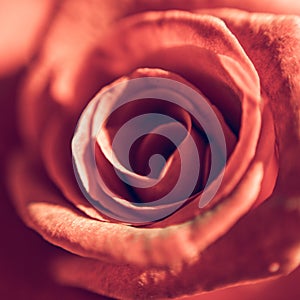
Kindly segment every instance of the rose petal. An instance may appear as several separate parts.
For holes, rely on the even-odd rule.
[[[247,53],[253,62],[261,79],[263,92],[268,96],[273,115],[277,138],[279,157],[280,170],[279,175],[279,183],[286,194],[293,193],[299,194],[299,186],[296,179],[299,171],[299,160],[297,159],[300,147],[300,126],[299,115],[300,75],[299,56],[295,55],[299,53],[300,23],[299,17],[287,16],[273,17],[269,15],[258,14],[252,15],[235,11],[229,12],[223,10],[213,12],[225,21],[230,29],[238,38]],[[269,48],[263,46],[267,44]]]

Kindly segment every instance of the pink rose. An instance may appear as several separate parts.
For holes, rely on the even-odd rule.
[[[299,264],[299,164],[298,155],[300,146],[299,123],[299,17],[252,13],[230,9],[208,9],[212,5],[204,5],[199,1],[194,1],[187,7],[180,2],[147,4],[129,2],[123,7],[103,2],[100,13],[97,1],[86,4],[66,1],[58,12],[36,56],[23,76],[18,105],[18,124],[22,142],[10,159],[8,178],[10,192],[16,208],[24,222],[50,242],[72,253],[61,253],[51,264],[53,276],[59,283],[86,288],[99,294],[122,299],[139,299],[176,297],[279,276],[294,271]],[[152,112],[167,115],[183,125],[194,140],[200,165],[191,194],[180,202],[182,195],[167,204],[173,208],[165,211],[165,203],[155,206],[154,217],[145,219],[144,211],[152,216],[154,200],[161,199],[171,191],[182,169],[176,149],[162,138],[155,136],[143,138],[135,146],[132,162],[140,175],[147,174],[149,157],[164,148],[168,164],[161,169],[162,181],[150,189],[128,187],[135,176],[119,167],[110,155],[115,134],[132,117]],[[92,136],[89,130],[109,105],[116,105],[122,95],[115,89],[107,100],[103,94],[117,83],[121,84],[129,80],[153,77],[177,82],[171,92],[183,100],[174,104],[158,102],[146,93],[148,86],[137,91],[142,93],[143,103],[139,108],[131,102],[104,123],[91,152],[95,157],[95,169],[103,179],[97,189],[93,190],[93,175],[83,149],[88,149]],[[193,114],[204,109],[200,102],[190,100],[184,91],[175,89],[184,85],[209,102],[220,127],[209,133],[210,127],[197,122]],[[224,137],[226,166],[210,180],[210,173],[215,157],[213,149],[222,146],[222,141],[213,134],[221,130]],[[190,168],[196,165],[185,136],[175,146],[182,145],[182,154]],[[179,127],[172,123],[155,127],[154,133],[164,135],[166,127],[178,133]],[[206,204],[198,206],[206,190],[211,191],[216,186],[215,192]],[[89,202],[82,192],[93,196],[102,195],[98,200],[102,208]],[[127,179],[127,184],[114,173],[117,167]],[[183,178],[185,187],[190,181],[188,171]],[[251,3],[250,10],[266,10]],[[283,10],[279,4],[273,8],[275,13]],[[135,204],[137,197],[142,204],[142,209]],[[146,175],[141,180],[147,183],[151,181]],[[216,141],[215,147],[210,141],[210,134]],[[101,94],[90,101],[99,89]],[[134,219],[138,211],[142,218]],[[102,202],[105,196],[108,202]]]

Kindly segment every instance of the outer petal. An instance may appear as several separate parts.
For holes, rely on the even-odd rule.
[[[300,117],[299,112],[300,100],[300,48],[299,44],[300,34],[300,17],[295,17],[279,16],[275,18],[269,15],[260,14],[250,15],[244,12],[235,11],[229,12],[226,10],[211,11],[211,13],[223,19],[232,32],[236,35],[246,52],[255,66],[260,78],[263,93],[267,95],[269,99],[269,104],[274,115],[280,164],[280,173],[279,184],[284,194],[299,194],[300,191],[298,183],[300,164],[298,157],[300,149]]]
[[[252,176],[252,172],[256,173],[261,168],[260,159],[253,163],[244,181],[231,197],[230,201],[219,206],[211,213],[186,223],[162,229],[141,229],[115,224],[107,224],[86,218],[67,205],[49,185],[45,186],[45,181],[41,176],[41,172],[32,165],[28,165],[29,158],[24,162],[21,157],[15,163],[14,171],[18,171],[18,176],[14,178],[13,185],[19,210],[26,223],[37,230],[48,240],[74,253],[99,259],[100,274],[96,273],[96,281],[91,280],[91,277],[86,277],[91,289],[111,296],[131,299],[137,297],[143,299],[171,296],[179,296],[183,294],[199,292],[232,283],[270,276],[269,267],[286,248],[292,245],[295,232],[291,232],[291,236],[286,236],[283,244],[283,249],[278,248],[271,256],[261,256],[259,261],[253,262],[253,269],[249,269],[249,260],[258,251],[270,253],[269,247],[274,247],[273,242],[281,244],[281,235],[277,235],[270,240],[265,240],[260,227],[268,228],[268,220],[272,228],[281,224],[276,220],[269,220],[265,214],[260,218],[257,212],[258,208],[250,213],[251,217],[241,221],[232,230],[210,246],[220,225],[225,222],[224,213],[234,216],[239,210],[234,209],[236,203],[247,196],[248,190],[247,182]],[[247,238],[249,229],[253,236],[258,236],[253,247],[248,247]],[[289,216],[289,226],[295,226],[297,220],[292,212]],[[291,270],[288,262],[283,262],[280,272]],[[131,278],[130,285],[121,278],[119,273]],[[237,254],[241,248],[244,254],[235,264]],[[87,275],[84,273],[78,272],[77,279]],[[114,278],[107,278],[107,274],[115,274]],[[103,285],[99,286],[98,280],[103,281]],[[265,152],[260,152],[259,157]],[[94,259],[90,262],[96,263]]]
[[[40,118],[33,117],[37,112],[41,113],[40,102],[48,105],[48,111],[57,110],[57,107],[48,104],[48,100],[53,100],[61,105],[72,109],[80,107],[106,82],[106,74],[93,68],[94,63],[90,56],[91,52],[96,48],[105,31],[115,22],[126,16],[145,11],[154,10],[168,10],[172,9],[189,10],[222,7],[230,7],[244,9],[250,11],[256,11],[278,13],[300,14],[300,5],[298,0],[281,0],[271,1],[249,0],[245,1],[231,0],[193,0],[189,1],[175,0],[156,0],[152,1],[142,0],[123,0],[121,5],[119,0],[106,1],[100,0],[80,0],[75,2],[70,0],[63,0],[60,6],[56,8],[54,17],[41,45],[36,54],[36,58],[30,63],[29,75],[26,81],[26,87],[24,91],[24,106],[22,110],[26,111],[27,118],[22,121],[22,131],[26,139],[37,142],[42,134],[47,119],[47,115],[42,114]],[[6,54],[3,63],[7,58]]]

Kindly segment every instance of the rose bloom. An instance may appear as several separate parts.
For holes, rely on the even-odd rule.
[[[107,299],[162,299],[188,296],[192,299],[299,299],[300,223],[300,161],[300,121],[299,117],[300,81],[300,36],[299,1],[175,1],[101,1],[1,1],[0,89],[1,93],[1,165],[3,169],[1,212],[2,227],[0,296],[4,299]],[[147,189],[131,187],[120,179],[114,171],[115,163],[108,154],[117,131],[131,118],[149,112],[168,114],[185,126],[195,142],[201,166],[193,191],[185,202],[177,204],[166,212],[163,205],[154,206],[151,202],[168,194],[181,171],[177,151],[164,138],[146,137],[135,143],[133,165],[144,181],[148,180],[149,158],[159,150],[164,150],[169,163],[164,168],[161,183]],[[186,108],[193,106],[193,114],[201,105],[183,98],[180,106],[166,104],[146,95],[141,106],[130,104],[113,115],[104,125],[103,134],[89,150],[91,125],[101,114],[97,114],[97,104],[104,110],[116,103],[121,94],[111,93],[107,99],[102,95],[111,88],[130,79],[149,78],[153,77],[183,84],[208,101],[220,124],[226,147],[226,166],[209,182],[209,170],[214,160],[212,146],[204,126],[196,122]],[[85,155],[89,151],[95,155],[95,169],[104,177],[98,189],[112,201],[106,203],[105,212],[89,202],[83,193],[92,194],[94,186],[83,183],[93,181],[93,174],[82,174],[89,164]],[[159,218],[148,219],[144,222],[131,219],[141,211],[134,204],[137,198],[143,203],[142,214],[162,212]],[[216,192],[207,204],[199,207],[199,200],[206,187],[217,187]],[[194,164],[189,145],[184,137],[181,141],[183,156],[191,168]],[[167,127],[176,132],[179,128],[171,124],[155,128],[157,134],[162,134]],[[187,171],[184,184],[191,180]],[[174,98],[182,93],[174,89]],[[129,179],[134,176],[123,171]],[[216,178],[222,178],[219,186]]]

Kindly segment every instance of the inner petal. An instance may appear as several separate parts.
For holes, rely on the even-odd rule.
[[[92,113],[91,138],[88,143],[93,146],[96,158],[97,168],[97,175],[86,163],[85,165],[93,174],[87,173],[87,183],[92,196],[102,205],[103,198],[106,211],[118,212],[117,220],[124,213],[130,218],[140,219],[139,214],[145,220],[160,219],[174,212],[184,204],[192,200],[191,196],[200,193],[203,187],[214,180],[217,187],[219,174],[225,167],[222,162],[226,153],[226,144],[228,139],[224,139],[222,148],[222,136],[225,132],[226,123],[216,107],[214,108],[209,103],[193,85],[177,75],[166,71],[155,69],[138,69],[128,80],[120,81],[122,88],[118,92],[112,84],[100,92],[100,96],[93,101],[87,109],[88,113]],[[145,172],[145,168],[154,154],[161,154],[163,149],[166,164],[161,164],[155,174]],[[173,134],[173,143],[163,143],[157,146],[158,136],[168,136]],[[136,172],[132,165],[132,161],[136,162],[138,168],[144,168],[144,173]],[[150,115],[150,119],[143,123],[138,119]],[[210,157],[219,156],[220,149],[220,163]],[[122,131],[120,143],[115,144]],[[93,155],[92,151],[89,155],[91,161]],[[235,141],[229,147],[234,147]],[[99,199],[100,193],[104,195]],[[132,123],[133,119],[138,123]]]

